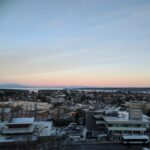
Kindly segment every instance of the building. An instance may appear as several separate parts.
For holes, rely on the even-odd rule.
[[[148,116],[142,114],[141,110],[130,110],[129,112],[125,111],[121,111],[105,112],[100,111],[88,112],[87,115],[87,123],[86,125],[87,131],[101,131],[101,133],[105,131],[108,135],[112,135],[131,134],[144,134],[148,131],[150,123],[149,118]]]
[[[149,128],[149,126],[150,122],[148,117],[142,114],[143,113],[139,110],[132,110],[128,112],[124,111],[117,112],[116,114],[115,114],[105,115],[99,118],[100,117],[95,118],[96,120],[96,124],[101,126],[102,124],[105,125],[105,131],[109,134],[145,134],[145,133]]]
[[[10,120],[11,116],[11,108],[0,108],[0,122],[6,121]]]
[[[19,143],[19,144],[29,142],[34,142],[38,140],[40,138],[44,137],[51,136],[52,126],[52,122],[36,122],[35,123],[34,118],[14,118],[9,122],[4,122],[0,123],[0,132],[1,130],[0,139],[0,144],[6,144],[6,143],[10,144],[14,144]]]
[[[5,126],[2,131],[2,135],[10,135],[25,134],[32,134],[35,128],[34,119],[35,118],[13,118],[11,121],[11,122],[6,123]]]
[[[128,102],[125,102],[125,108],[126,106],[127,110],[134,109],[138,109],[142,110],[144,106],[146,103],[147,102],[141,101],[132,101]]]

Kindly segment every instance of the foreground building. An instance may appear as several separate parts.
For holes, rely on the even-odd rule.
[[[105,126],[108,134],[145,134],[145,133],[149,128],[149,126],[150,122],[146,116],[144,116],[140,110],[132,110],[128,112],[118,112],[118,116],[113,117],[109,117],[107,116],[103,117]],[[98,122],[97,123],[98,125]]]
[[[51,135],[52,126],[52,122],[36,122],[35,123],[34,118],[13,118],[10,122],[0,123],[0,132],[1,130],[0,139],[0,144],[7,144],[5,143],[11,144],[31,142],[35,142],[36,141],[40,138],[42,137],[46,137]]]
[[[133,134],[144,134],[149,130],[150,124],[149,117],[145,115],[140,111],[142,110],[130,110],[129,112],[125,111],[107,112],[98,111],[92,112],[88,112],[87,115],[87,123],[86,128],[87,126],[88,131],[96,131],[94,130],[100,131],[104,131],[109,135],[114,135]]]

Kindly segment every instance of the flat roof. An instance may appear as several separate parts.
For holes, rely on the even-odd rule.
[[[13,125],[18,124],[16,125],[21,124],[33,124],[34,122],[34,118],[14,118],[10,121],[12,122],[10,122],[5,125],[11,125],[12,124]]]
[[[37,130],[38,130],[37,133],[38,131],[38,136],[41,137],[46,136],[50,136],[52,131],[52,122],[50,121],[51,122],[47,121],[42,121],[44,122],[35,122]]]
[[[11,108],[0,108],[0,113],[10,113],[11,112]]]
[[[142,120],[130,119],[129,118],[129,113],[125,111],[118,112],[119,115],[117,117],[109,116],[105,116],[103,117],[106,122],[113,122],[118,123],[116,122],[121,123],[119,122],[126,123],[150,123],[149,118],[146,116],[144,114]]]
[[[123,135],[123,138],[126,139],[141,139],[150,138],[146,135]]]

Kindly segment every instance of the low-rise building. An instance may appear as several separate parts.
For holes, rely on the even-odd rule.
[[[125,102],[125,108],[126,106],[127,110],[134,109],[138,109],[142,110],[143,106],[147,103],[144,101],[131,101],[129,102]]]
[[[52,130],[52,122],[36,122],[35,123],[34,118],[14,118],[9,122],[4,122],[0,123],[0,132],[1,130],[0,139],[0,144],[7,144],[5,143],[12,144],[30,142],[34,142],[38,140],[40,138],[44,137],[51,136]]]
[[[103,117],[106,130],[108,134],[145,134],[145,133],[149,127],[150,122],[148,118],[144,115],[140,113],[142,112],[139,110],[134,110],[136,111],[126,112],[118,112],[118,116],[105,116]],[[139,118],[138,116],[139,114]]]
[[[90,112],[87,113],[87,121],[86,128],[87,126],[88,131],[96,131],[94,130],[104,131],[108,134],[144,134],[148,131],[150,123],[149,118],[148,116],[144,115],[143,114],[141,110],[130,110],[129,112],[125,111],[118,111],[108,112],[108,113],[100,111]]]

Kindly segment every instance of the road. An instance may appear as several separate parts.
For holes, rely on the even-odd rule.
[[[85,145],[70,145],[62,147],[62,145],[60,148],[56,148],[58,150],[58,149],[61,150],[142,150],[142,147],[145,147],[141,145],[130,145],[114,144],[103,144],[89,145],[91,144],[87,145],[87,144]],[[55,150],[55,148],[52,148],[53,149]]]
[[[147,147],[149,146],[137,145],[129,145],[115,144],[111,143],[99,144],[91,144],[71,145],[62,146],[62,145],[57,147],[49,146],[45,143],[46,144],[42,144],[40,147],[36,147],[36,145],[32,146],[27,145],[23,146],[19,146],[5,147],[0,147],[0,150],[2,149],[3,150],[11,150],[9,149],[14,150],[142,150],[142,147]]]

